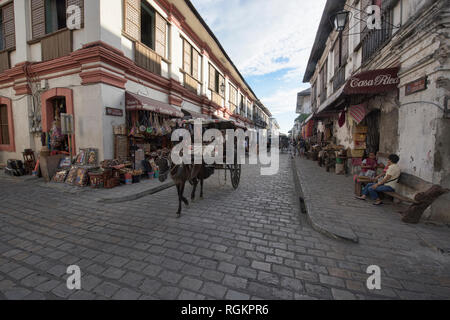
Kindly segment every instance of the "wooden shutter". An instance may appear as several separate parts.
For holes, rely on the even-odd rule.
[[[350,24],[348,21],[342,35],[342,65],[346,65],[348,57],[349,57],[349,32],[350,34],[349,25]]]
[[[195,79],[200,80],[199,73],[199,54],[194,48],[192,51],[192,75]]]
[[[79,7],[80,8],[81,20],[81,25],[84,26],[84,0],[66,0],[66,2],[67,8],[72,5],[75,5]]]
[[[1,11],[2,15],[2,19],[5,45],[3,49],[10,49],[14,47],[15,47],[15,33],[14,10],[14,3],[12,2],[3,7]]]
[[[156,53],[160,55],[162,57],[166,58],[166,41],[167,27],[167,23],[165,19],[158,13],[156,11],[155,18],[156,16],[155,31],[155,39],[156,37],[155,45],[155,49]]]
[[[124,33],[134,40],[140,41],[140,27],[141,5],[141,0],[124,0]],[[39,1],[44,1],[42,0],[36,0]]]
[[[216,92],[215,83],[215,75],[216,71],[214,67],[211,66],[213,65],[209,65],[209,89]]]
[[[45,4],[44,0],[31,0],[31,8],[32,38],[35,39],[45,36]]]
[[[225,86],[225,78],[221,75],[219,73],[219,88],[217,88],[219,93],[222,97],[225,97],[225,89],[222,93],[221,88]]]
[[[327,93],[327,89],[326,91],[328,78],[327,75],[328,70],[327,68],[328,60],[326,60],[322,68],[322,76],[321,80],[322,84],[322,93],[326,95]]]
[[[6,145],[10,144],[9,136],[8,117],[8,109],[6,105],[0,105],[0,144],[4,144]]]
[[[339,63],[339,37],[335,42],[333,51],[334,59],[334,67],[335,75],[340,66]]]
[[[191,45],[185,40],[183,40],[183,70],[190,75],[191,75],[191,51],[192,53]]]
[[[238,104],[236,102],[237,91],[234,87],[230,85],[230,98],[229,98],[231,103],[234,105]]]

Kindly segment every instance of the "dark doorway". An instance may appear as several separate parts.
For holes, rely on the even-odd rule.
[[[381,112],[382,111],[378,110],[373,111],[365,118],[361,124],[368,127],[368,131],[366,143],[367,145],[367,149],[368,153],[372,152],[377,153],[380,149],[380,124]]]

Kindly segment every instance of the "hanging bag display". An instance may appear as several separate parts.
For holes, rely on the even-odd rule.
[[[167,134],[167,131],[165,126],[164,119],[162,119],[161,122],[161,132],[163,136]]]
[[[156,114],[156,124],[157,136],[161,136],[162,134],[161,125],[160,127],[159,118]]]
[[[141,115],[143,116],[141,116],[139,129],[141,134],[147,133],[146,132],[147,127],[145,125],[145,117],[142,113]]]
[[[147,129],[147,133],[150,134],[153,132],[153,128],[150,120],[151,114],[149,111],[147,114],[148,125]]]

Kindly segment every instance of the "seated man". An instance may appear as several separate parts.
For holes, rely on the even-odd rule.
[[[357,197],[357,199],[366,200],[369,195],[373,201],[375,199],[374,205],[381,205],[383,204],[379,196],[379,192],[395,192],[397,185],[397,181],[400,176],[401,172],[398,163],[400,159],[397,155],[390,155],[388,159],[388,168],[386,173],[383,179],[377,183],[371,183],[366,186],[363,191],[361,197]]]

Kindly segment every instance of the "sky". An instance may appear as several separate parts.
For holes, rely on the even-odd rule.
[[[303,83],[303,77],[325,4],[327,0],[191,0],[194,5],[208,25],[215,34],[227,53],[257,96],[272,113],[280,125],[280,133],[286,133],[292,129],[296,116],[296,105],[297,93],[309,87],[309,84]]]

